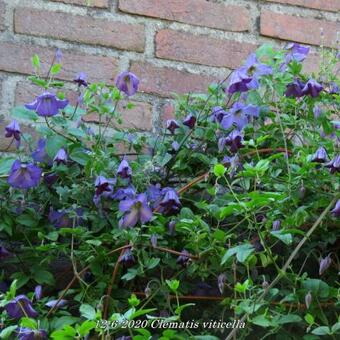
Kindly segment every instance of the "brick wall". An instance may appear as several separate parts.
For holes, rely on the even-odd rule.
[[[31,100],[39,92],[27,82],[26,77],[32,71],[30,56],[36,53],[40,55],[46,69],[57,47],[63,50],[63,71],[58,77],[70,83],[77,72],[82,71],[87,73],[90,81],[102,80],[112,84],[118,72],[129,69],[138,75],[141,81],[139,94],[134,97],[137,106],[131,111],[125,110],[122,104],[121,109],[126,119],[125,127],[137,126],[144,130],[158,129],[164,120],[172,115],[171,97],[173,92],[182,93],[205,90],[209,83],[223,79],[229,71],[239,66],[244,58],[260,44],[266,42],[282,46],[288,40],[312,45],[312,54],[308,59],[305,66],[309,70],[317,68],[320,43],[327,47],[335,47],[337,34],[340,30],[340,0],[182,0],[0,0],[0,113],[6,117],[11,107]],[[97,117],[88,117],[88,121],[95,122]],[[323,40],[320,33],[323,29]]]

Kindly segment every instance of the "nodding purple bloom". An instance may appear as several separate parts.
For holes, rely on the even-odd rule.
[[[221,122],[221,126],[225,129],[229,129],[230,128],[234,125],[235,126],[240,130],[242,130],[245,125],[247,125],[248,121],[248,116],[258,117],[260,112],[260,111],[259,107],[252,105],[253,104],[246,105],[240,102],[236,102],[229,111],[227,115],[223,118]]]
[[[319,93],[323,90],[323,86],[317,82],[313,79],[310,79],[305,85],[303,89],[302,90],[303,95],[310,95],[311,97],[315,97],[319,96]]]
[[[178,197],[177,193],[174,189],[167,187],[162,190],[163,199],[159,202],[160,207],[159,211],[164,214],[167,215],[171,214],[176,213],[180,210],[181,206],[181,203]]]
[[[153,234],[150,239],[152,246],[152,247],[156,248],[154,247],[157,247],[157,243],[158,237],[156,234]]]
[[[210,121],[217,123],[221,123],[221,122],[223,118],[227,113],[222,107],[218,106],[214,107],[213,106],[212,112],[210,116]]]
[[[319,275],[321,276],[330,266],[332,261],[330,257],[330,254],[324,258],[321,258],[319,266]]]
[[[19,147],[21,138],[21,132],[19,124],[16,120],[13,120],[9,125],[5,127],[5,137],[8,138],[13,138],[17,141],[16,142],[17,147]]]
[[[301,45],[297,43],[291,43],[286,46],[287,51],[288,49],[289,51],[289,52],[286,56],[286,63],[288,63],[293,60],[297,61],[298,62],[302,62],[307,56],[310,50],[310,47]]]
[[[122,255],[119,260],[120,264],[121,262],[125,268],[127,268],[133,266],[135,263],[135,259],[130,248],[126,248],[128,249],[125,249],[123,254]]]
[[[98,176],[95,181],[95,186],[96,190],[95,191],[95,195],[98,196],[104,193],[105,192],[112,192],[113,190],[114,180],[107,179],[103,176]]]
[[[12,255],[9,251],[2,246],[0,246],[0,260],[4,260]]]
[[[58,300],[51,300],[46,303],[45,306],[51,308],[60,308],[66,306],[68,302],[67,300],[61,299],[58,303]]]
[[[167,120],[166,124],[166,128],[173,134],[174,134],[176,129],[179,128],[179,125],[176,120],[172,119],[171,120]]]
[[[26,316],[30,318],[34,318],[38,316],[38,314],[33,308],[31,300],[28,299],[27,296],[23,295],[19,295],[5,305],[5,309],[10,318],[19,319]]]
[[[137,197],[133,199],[129,199],[123,200],[119,203],[119,210],[125,214],[119,222],[119,226],[125,228],[131,228],[135,226],[139,221],[144,224],[150,221],[153,215],[152,211],[147,203],[147,199],[146,195],[142,193],[142,194],[137,195]]]
[[[305,299],[306,308],[309,309],[310,306],[312,302],[312,296],[310,291],[306,294]]]
[[[66,164],[67,162],[68,157],[66,152],[65,149],[61,148],[57,153],[53,160],[53,161],[57,163],[57,165],[60,165],[62,162],[62,164]]]
[[[60,64],[62,60],[63,56],[62,52],[59,48],[56,50],[55,57],[55,61]]]
[[[328,161],[327,151],[326,151],[324,147],[319,147],[315,153],[314,154],[311,160],[313,162],[323,163],[327,161]]]
[[[247,70],[245,67],[241,67],[233,72],[230,78],[228,93],[231,94],[238,92],[245,92],[249,90],[248,85],[252,80],[252,77],[247,74]]]
[[[52,173],[48,174],[44,174],[43,179],[47,186],[51,187],[58,179],[59,177],[55,173]]]
[[[83,221],[82,217],[83,215],[83,209],[79,208],[75,209],[75,211],[74,211],[76,215],[75,217],[70,217],[70,210],[54,210],[51,206],[48,217],[49,221],[49,222],[57,228],[64,228],[68,227],[70,228],[74,226],[79,226]]]
[[[189,264],[190,258],[190,253],[186,250],[185,249],[180,253],[182,254],[178,257],[176,262],[182,266],[185,267]]]
[[[336,173],[340,171],[340,154],[336,155],[335,156],[329,163],[328,162],[325,166],[330,169],[330,173]]]
[[[38,141],[36,150],[32,152],[31,156],[35,162],[51,164],[51,159],[48,155],[46,151],[46,139],[39,139]]]
[[[231,146],[230,147],[230,151],[233,153],[237,153],[236,152],[245,145],[243,145],[243,140],[244,134],[241,132],[237,130],[233,130],[227,137],[225,141],[227,145]]]
[[[149,202],[153,204],[161,199],[162,195],[162,192],[161,185],[158,183],[154,185],[153,184],[149,185],[149,186],[146,191],[147,198]]]
[[[187,115],[183,122],[183,125],[188,126],[191,130],[195,125],[196,121],[196,117],[191,114]]]
[[[68,105],[69,101],[65,99],[66,100],[61,100],[56,97],[56,95],[48,92],[44,92],[42,95],[38,96],[34,102],[25,105],[26,108],[34,111],[40,116],[44,117],[48,117],[56,115],[59,113],[59,110],[63,109]]]
[[[331,212],[335,217],[340,217],[340,200],[337,200],[336,204],[334,208]]]
[[[220,152],[221,153],[224,149],[226,142],[226,137],[220,137],[218,140],[217,147],[218,145],[218,152]]]
[[[299,79],[295,79],[295,80],[287,85],[285,95],[287,97],[295,98],[302,97],[303,95],[303,91],[305,84]]]
[[[338,85],[334,82],[331,82],[329,92],[329,94],[338,94],[340,93],[340,89]]]
[[[116,79],[115,84],[118,89],[123,92],[128,96],[132,96],[133,95],[137,92],[139,83],[139,80],[136,75],[130,72],[121,72]]]
[[[131,185],[130,185],[125,188],[119,188],[117,191],[110,195],[110,198],[116,200],[120,201],[122,200],[134,198],[136,194],[136,189]]]
[[[219,290],[221,294],[222,295],[224,291],[225,283],[226,285],[226,280],[227,278],[225,274],[220,274],[217,279],[218,287]]]
[[[42,297],[42,287],[43,286],[39,285],[35,287],[34,294],[35,300],[40,300]]]
[[[28,328],[20,327],[15,331],[18,340],[37,340],[35,339],[43,340],[48,339],[48,336],[46,331],[42,329],[37,330]]]
[[[23,189],[27,189],[38,186],[41,180],[42,170],[38,167],[33,164],[23,164],[17,159],[13,164],[9,174],[8,181],[9,185],[15,188]]]
[[[171,145],[173,150],[176,151],[178,151],[180,147],[180,144],[176,141],[174,141]]]
[[[87,80],[87,76],[84,72],[80,72],[73,81],[78,84],[78,87],[82,87],[80,86],[87,87],[88,85]]]
[[[122,178],[126,179],[131,177],[132,173],[131,167],[130,167],[128,162],[124,159],[123,159],[120,164],[117,171],[117,175],[118,175]]]
[[[272,230],[275,231],[279,231],[281,227],[281,221],[279,220],[275,220],[274,222],[273,220],[272,226]]]
[[[322,112],[322,111],[319,105],[315,105],[313,108],[313,110],[314,118],[317,119],[321,116]]]

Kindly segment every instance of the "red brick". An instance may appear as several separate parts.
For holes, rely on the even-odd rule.
[[[108,8],[109,6],[109,0],[50,0],[50,1],[66,3],[67,4],[72,4],[76,5],[93,7],[104,8]]]
[[[129,128],[134,128],[140,130],[152,130],[152,107],[149,103],[133,101],[131,102],[136,106],[131,109],[126,109],[126,104],[122,103],[118,105],[118,112],[121,113],[122,120],[122,124],[116,124],[112,123],[110,127]],[[99,118],[97,114],[88,114],[81,119],[85,122],[92,123],[99,123]]]
[[[336,45],[337,34],[340,30],[340,22],[329,21],[311,18],[309,17],[300,17],[289,15],[276,13],[268,10],[262,10],[261,15],[261,34],[263,35],[281,39],[294,41],[314,45],[320,45],[323,41],[324,46],[335,47]],[[324,37],[322,42],[320,31],[323,27]]]
[[[256,49],[256,45],[248,43],[242,43],[237,41],[217,39],[202,35],[198,36],[188,33],[165,29],[158,32],[156,36],[156,55],[160,58],[175,60],[205,65],[222,67],[237,68],[247,56],[248,54]]]
[[[219,81],[215,77],[189,73],[184,71],[180,71],[172,68],[158,67],[154,66],[148,63],[134,62],[131,66],[131,71],[139,77],[140,81],[140,91],[152,94],[154,94],[166,97],[171,97],[174,92],[182,94],[192,92],[203,92],[207,90],[208,85],[215,81],[215,82]]]
[[[57,79],[68,80],[73,80],[76,74],[81,71],[84,72],[88,75],[89,81],[102,81],[113,84],[114,78],[118,71],[117,62],[115,58],[110,57],[87,55],[71,51],[63,51],[63,58],[62,63],[63,67],[61,73],[57,75]],[[0,70],[16,73],[30,74],[33,72],[31,62],[31,57],[35,54],[39,54],[42,64],[42,74],[46,74],[55,52],[56,51],[49,48],[45,48],[34,45],[22,45],[10,43],[0,43]]]
[[[167,120],[174,119],[175,117],[175,108],[174,104],[170,102],[167,102],[163,105],[162,110],[162,117],[161,117],[163,122],[166,122]]]
[[[317,9],[325,11],[333,11],[337,12],[340,11],[340,1],[338,0],[268,0],[266,1],[285,4],[291,5],[295,5],[299,6],[313,9]]]
[[[50,37],[63,40],[115,48],[125,50],[131,50],[140,52],[144,52],[144,26],[137,24],[131,24],[103,19],[97,19],[87,16],[72,15],[64,12],[47,11],[28,8],[16,8],[14,17],[15,33],[27,34],[44,37]]]
[[[144,0],[119,0],[119,9],[124,12],[151,17],[165,19],[172,21],[176,21],[196,25],[220,29],[228,31],[247,31],[250,27],[250,15],[249,10],[242,6],[228,5],[218,3],[208,2],[205,0]]]
[[[0,2],[0,31],[5,30],[5,24],[4,26],[5,16],[5,3],[1,1]]]

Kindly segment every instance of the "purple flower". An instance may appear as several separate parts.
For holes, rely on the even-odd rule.
[[[330,266],[332,261],[330,257],[330,255],[326,256],[325,258],[321,258],[319,266],[319,275],[321,276]]]
[[[185,249],[180,253],[182,254],[178,257],[176,262],[182,266],[185,267],[189,264],[190,258],[190,253],[186,250]]]
[[[120,164],[117,171],[117,175],[118,175],[122,178],[126,179],[131,177],[132,173],[131,167],[130,167],[128,162],[124,159],[123,159]]]
[[[67,162],[68,157],[66,152],[65,149],[61,148],[57,153],[53,160],[53,161],[57,163],[57,165],[60,165],[61,163],[66,164]]]
[[[225,140],[226,144],[230,146],[230,150],[232,153],[236,153],[239,149],[243,147],[244,145],[242,144],[244,135],[243,133],[237,130],[233,130],[227,137]]]
[[[317,119],[321,116],[322,112],[322,111],[319,105],[315,105],[313,108],[313,110],[314,118]]]
[[[58,308],[66,306],[68,302],[67,300],[61,299],[58,303],[58,300],[51,300],[46,303],[45,306],[51,308]]]
[[[274,222],[273,220],[272,226],[272,230],[275,231],[279,231],[281,227],[281,221],[279,220],[275,220]]]
[[[58,179],[59,177],[55,173],[51,173],[49,174],[44,174],[44,178],[43,176],[44,182],[45,182],[47,186],[51,187]]]
[[[167,120],[166,124],[166,128],[173,134],[174,134],[175,130],[180,127],[179,126],[179,125],[176,120],[172,119],[171,120]]]
[[[306,294],[305,299],[306,308],[309,309],[310,306],[312,302],[312,296],[310,291]]]
[[[14,138],[16,141],[17,147],[19,147],[21,138],[21,132],[19,124],[16,120],[13,120],[9,125],[5,127],[5,137],[8,138]]]
[[[155,202],[159,201],[162,196],[162,191],[161,186],[158,182],[156,185],[151,184],[147,189],[146,193],[148,201],[151,203],[155,203]]]
[[[36,330],[28,328],[19,327],[16,331],[17,339],[20,340],[37,340],[35,339],[43,340],[48,339],[48,336],[46,331],[42,329]]]
[[[330,169],[330,173],[332,173],[332,174],[340,171],[340,154],[336,155],[335,155],[333,159],[328,163],[325,166]]]
[[[339,86],[334,82],[331,82],[329,92],[329,94],[339,94],[340,90]]]
[[[313,156],[311,160],[313,162],[323,163],[329,160],[328,159],[327,153],[324,147],[319,147]]]
[[[221,123],[221,122],[223,118],[227,113],[222,107],[218,106],[214,107],[213,106],[212,112],[210,116],[210,121],[217,123]]]
[[[173,141],[172,145],[171,143],[172,148],[174,151],[178,151],[180,147],[180,145],[177,141]]]
[[[50,164],[51,163],[51,159],[48,155],[46,151],[46,139],[39,139],[37,145],[37,147],[35,151],[33,151],[31,155],[34,161],[37,162]]]
[[[191,114],[187,115],[183,122],[183,125],[188,126],[191,130],[195,125],[196,121],[196,117]]]
[[[221,294],[222,295],[224,291],[225,283],[226,285],[226,280],[227,278],[225,274],[220,274],[217,279],[218,287]]]
[[[159,204],[160,206],[159,212],[163,213],[166,215],[177,213],[181,207],[181,204],[176,191],[171,188],[167,187],[162,190],[162,193],[163,197]]]
[[[248,116],[258,117],[260,112],[260,111],[259,107],[252,105],[253,104],[246,105],[240,102],[236,102],[228,112],[228,114],[223,118],[221,122],[221,126],[225,129],[229,129],[230,128],[234,125],[240,130],[242,130],[245,125],[247,125],[248,121]]]
[[[152,219],[153,214],[148,204],[146,195],[142,193],[142,194],[137,195],[137,197],[133,199],[127,199],[120,202],[119,206],[119,210],[125,214],[119,223],[119,226],[125,228],[131,228],[135,226],[139,220],[143,225]]]
[[[305,85],[302,90],[303,95],[309,95],[312,97],[317,97],[322,90],[323,90],[323,86],[317,82],[313,79],[310,79]]]
[[[89,86],[88,85],[87,80],[87,76],[84,72],[80,72],[73,81],[78,84],[78,87],[84,86],[85,87]]]
[[[125,188],[119,188],[116,192],[109,196],[113,199],[119,201],[127,199],[132,198],[136,195],[136,189],[131,185],[130,185]]]
[[[35,287],[34,294],[36,300],[40,300],[42,297],[42,287],[43,286],[39,285]]]
[[[33,102],[24,106],[28,109],[33,110],[40,116],[47,117],[57,115],[60,109],[64,109],[68,104],[68,100],[61,100],[56,97],[56,95],[48,92],[44,92],[42,95],[38,96],[34,102]]]
[[[5,309],[10,318],[19,319],[22,317],[26,316],[30,318],[34,318],[38,316],[38,313],[33,309],[32,302],[24,295],[19,295],[5,305]]]
[[[115,84],[118,89],[123,92],[128,96],[132,96],[133,95],[137,92],[139,83],[139,80],[136,75],[130,72],[121,72],[116,79]]]
[[[2,246],[0,246],[0,260],[4,260],[12,255],[9,251]]]
[[[305,84],[298,79],[295,79],[293,82],[288,84],[285,93],[286,97],[295,97],[293,98],[302,97],[303,95],[303,89],[305,85]]]
[[[152,246],[152,247],[156,248],[154,247],[157,247],[157,243],[158,237],[156,234],[153,234],[150,239]]]
[[[114,181],[112,180],[107,179],[103,176],[98,176],[95,181],[95,186],[96,190],[95,191],[95,195],[98,196],[105,192],[111,192],[113,191],[113,187]]]
[[[69,213],[73,211],[67,210],[54,210],[51,206],[48,217],[49,221],[49,222],[57,228],[64,228],[68,227],[70,228],[74,226],[78,226],[83,222],[82,218],[83,214],[83,209],[79,208],[75,209],[76,210],[72,213],[76,215],[75,217],[71,217]]]
[[[124,250],[124,252],[121,257],[120,256],[119,262],[122,263],[125,268],[127,268],[133,266],[135,264],[135,260],[131,250],[132,249],[128,248]]]
[[[310,50],[310,47],[301,45],[297,43],[291,43],[286,46],[287,51],[288,49],[289,51],[289,52],[286,57],[286,63],[288,63],[293,60],[298,61],[296,62],[301,62],[305,59],[308,54]]]
[[[42,175],[42,170],[38,167],[33,164],[23,164],[17,159],[13,164],[9,174],[8,181],[9,185],[15,188],[23,189],[27,189],[38,186]]]
[[[336,204],[334,208],[331,212],[335,217],[340,217],[340,200],[337,200]]]
[[[60,64],[62,60],[63,56],[62,52],[59,48],[56,50],[55,57],[55,61]]]
[[[241,67],[233,72],[230,78],[228,93],[231,94],[238,92],[245,92],[249,90],[248,86],[247,85],[252,81],[252,77],[247,74],[247,70],[245,67]]]

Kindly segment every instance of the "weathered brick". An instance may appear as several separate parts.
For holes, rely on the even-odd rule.
[[[5,17],[5,3],[1,1],[0,2],[0,31],[5,30],[5,23],[4,25]]]
[[[108,8],[109,6],[109,0],[50,0],[50,1],[66,3],[67,4],[72,4],[76,5],[93,7],[104,8]]]
[[[340,11],[340,1],[338,0],[268,0],[266,1],[272,2],[299,6],[308,8],[321,10],[324,11],[334,11],[336,12]]]
[[[73,80],[76,74],[81,71],[86,73],[88,76],[90,81],[103,81],[109,83],[113,83],[118,70],[116,59],[111,57],[97,56],[81,54],[74,51],[63,51],[63,56],[62,63],[63,67],[61,73],[57,75],[57,79],[69,80]],[[31,56],[38,54],[42,62],[42,74],[46,74],[54,55],[55,51],[49,48],[45,48],[34,45],[22,45],[10,43],[0,43],[0,70],[16,73],[32,74]]]
[[[135,105],[132,109],[128,109],[123,102],[118,105],[117,111],[121,114],[122,120],[122,124],[111,123],[111,127],[130,128],[134,128],[140,130],[152,130],[152,107],[149,103],[133,101],[131,102]],[[99,123],[99,118],[97,114],[88,114],[81,119],[85,122],[92,123]]]
[[[187,72],[165,67],[157,67],[149,63],[133,62],[131,66],[131,71],[139,77],[140,81],[140,91],[152,94],[154,94],[166,97],[171,97],[174,92],[182,94],[192,92],[200,92],[206,91],[208,85],[219,80],[214,77],[196,74],[192,74]]]
[[[248,43],[243,43],[231,40],[224,40],[202,35],[198,36],[188,33],[165,29],[158,32],[156,36],[156,53],[157,57],[167,59],[182,61],[212,66],[235,68],[239,66],[249,53],[256,49],[256,45]]]
[[[336,46],[337,33],[340,31],[340,22],[321,20],[308,17],[299,17],[291,15],[277,13],[267,10],[262,10],[261,15],[261,22],[260,29],[262,35],[268,36],[285,40],[289,40],[304,43],[315,45],[320,45],[322,42],[325,46],[332,47]],[[323,29],[324,35],[323,39],[321,39],[321,28]]]
[[[250,14],[247,8],[243,6],[229,5],[218,3],[208,2],[204,0],[123,0],[119,0],[119,9],[124,12],[158,18],[181,22],[196,25],[220,29],[228,31],[247,31],[250,27]]]
[[[125,50],[131,50],[140,52],[144,52],[144,26],[139,24],[129,24],[121,22],[103,19],[98,19],[87,16],[73,15],[62,12],[48,11],[22,7],[16,9],[14,17],[15,33],[27,34],[44,37],[50,37],[70,41],[115,48]]]

